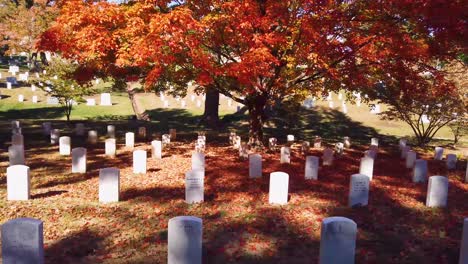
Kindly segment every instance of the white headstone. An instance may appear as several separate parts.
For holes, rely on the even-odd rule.
[[[339,142],[335,144],[335,150],[338,155],[342,155],[344,151],[344,144],[341,142]]]
[[[316,136],[314,140],[314,148],[321,148],[321,138],[317,136]]]
[[[371,145],[378,146],[379,146],[379,139],[377,138],[371,138]]]
[[[21,134],[14,134],[12,135],[11,144],[14,145],[24,145],[24,136]]]
[[[115,157],[116,155],[116,139],[114,138],[110,138],[105,140],[105,155],[109,157]]]
[[[349,199],[348,205],[351,207],[358,206],[368,206],[369,190],[370,179],[367,175],[359,174],[355,174],[351,176],[350,184]]]
[[[192,203],[196,203],[203,202],[204,200],[204,177],[205,171],[203,170],[191,170],[185,174],[185,202],[190,204]]]
[[[162,159],[162,141],[159,141],[155,140],[151,142],[152,150],[152,158],[155,159]]]
[[[10,82],[6,82],[7,89],[12,89],[12,83]]]
[[[115,138],[115,126],[113,125],[108,125],[107,128],[107,133],[108,137],[113,138]]]
[[[85,127],[83,123],[77,123],[75,126],[75,135],[78,136],[84,136],[85,134]]]
[[[170,135],[168,134],[163,134],[162,137],[162,141],[163,145],[165,145],[170,144],[171,138],[170,140]]]
[[[71,151],[71,138],[67,136],[63,136],[59,138],[59,151],[60,155],[70,155]]]
[[[262,176],[262,158],[260,154],[250,154],[249,157],[249,177],[252,178],[261,178]]]
[[[92,144],[97,144],[98,140],[98,132],[95,130],[89,130],[88,133],[88,142]]]
[[[39,220],[31,218],[17,218],[8,221],[1,226],[2,250],[2,264],[44,264],[44,254],[43,231],[43,222]]]
[[[280,163],[288,163],[292,162],[290,160],[291,156],[291,152],[289,147],[281,147],[280,155]]]
[[[86,173],[86,148],[78,147],[80,148],[74,148],[71,153],[72,155],[72,173]]]
[[[38,103],[38,96],[34,95],[33,97],[32,95],[32,103]]]
[[[24,100],[24,95],[20,94],[19,96],[18,94],[18,102],[23,102]]]
[[[468,262],[468,218],[464,218],[462,233],[462,236],[460,250],[459,260],[458,264],[467,264]]]
[[[176,140],[176,138],[177,132],[176,134],[176,129],[169,129],[169,131],[170,139],[174,141]]]
[[[313,156],[308,156],[306,157],[305,168],[305,179],[319,180],[318,179],[318,175],[319,161],[319,157]]]
[[[370,180],[372,180],[373,176],[374,158],[373,160],[371,157],[364,157],[362,158],[361,158],[359,175],[360,174],[362,174],[368,176]]]
[[[357,225],[353,220],[343,217],[329,217],[322,220],[321,232],[320,251],[319,264],[355,264],[355,253],[357,233]]]
[[[405,139],[400,139],[399,142],[399,149],[401,150],[406,146],[407,142],[407,140]]]
[[[276,151],[277,147],[277,139],[273,137],[271,138],[269,138],[269,149],[272,151]]]
[[[288,200],[289,175],[287,173],[281,172],[273,172],[270,174],[269,193],[269,203],[272,204],[277,204],[282,205],[287,204]]]
[[[411,149],[411,147],[409,146],[403,146],[401,149],[401,157],[402,159],[406,159],[407,155],[407,154]]]
[[[133,152],[133,173],[137,174],[140,173],[145,174],[147,169],[147,152],[144,150],[137,150]]]
[[[349,137],[344,137],[343,140],[344,147],[349,148],[351,147],[351,142]]]
[[[414,164],[413,171],[413,182],[417,183],[420,182],[425,182],[427,181],[428,167],[427,160],[417,159]]]
[[[411,150],[407,152],[406,157],[406,168],[410,169],[414,167],[415,162],[417,158],[417,153]]]
[[[99,202],[103,203],[114,202],[119,202],[120,178],[120,170],[117,168],[103,168],[105,169],[100,169],[99,174]]]
[[[45,135],[49,135],[51,134],[52,126],[50,122],[45,122],[43,123],[42,124],[43,130],[43,134]]]
[[[457,161],[457,156],[454,154],[447,154],[446,157],[446,163],[447,169],[452,170],[456,169]]]
[[[59,143],[60,134],[60,130],[58,129],[52,129],[50,132],[50,136],[51,144],[55,144],[54,145]]]
[[[101,97],[100,105],[105,106],[111,106],[112,104],[111,99],[111,95],[108,93],[103,93],[102,92]]]
[[[437,160],[442,160],[443,156],[444,148],[440,147],[435,147],[435,152],[434,159]]]
[[[327,148],[323,151],[323,155],[322,157],[323,161],[323,165],[326,166],[331,166],[333,163],[333,158],[334,160],[333,154],[334,156],[334,151],[332,149],[328,148]]]
[[[22,165],[14,165],[7,168],[7,200],[29,200],[30,196],[30,173],[29,175],[30,170],[28,166]]]
[[[429,207],[446,207],[447,205],[448,190],[449,182],[447,178],[443,176],[430,176],[429,179],[427,194],[426,201],[426,206]]]
[[[95,106],[96,104],[96,100],[93,98],[90,98],[86,99],[86,105],[89,106]]]
[[[126,147],[133,148],[134,146],[134,133],[132,132],[127,132],[125,135],[125,143]]]
[[[25,160],[24,145],[13,145],[8,148],[9,158],[9,164],[10,166],[17,165],[23,165],[25,164]]]
[[[191,216],[179,216],[170,219],[168,225],[168,264],[202,264],[202,219]]]
[[[295,140],[295,139],[294,135],[287,135],[287,142],[290,143],[294,142]]]
[[[192,170],[196,171],[201,170],[201,171],[205,171],[205,154],[200,152],[195,152],[193,153],[192,154]]]

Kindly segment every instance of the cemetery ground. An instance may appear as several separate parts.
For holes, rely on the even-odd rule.
[[[147,123],[140,123],[126,120],[133,114],[126,94],[112,95],[114,105],[109,107],[79,105],[72,114],[72,119],[84,123],[87,129],[97,129],[99,137],[98,145],[87,143],[86,138],[74,136],[73,130],[75,121],[68,125],[56,107],[43,104],[17,103],[17,93],[28,87],[9,90],[0,87],[2,94],[11,96],[0,101],[0,141],[2,151],[0,157],[0,223],[19,217],[32,217],[43,221],[46,263],[167,263],[167,231],[169,218],[182,215],[190,215],[203,218],[203,263],[318,263],[321,221],[326,217],[343,216],[354,220],[358,227],[356,263],[456,263],[458,259],[463,220],[468,214],[468,184],[464,183],[466,160],[459,160],[456,170],[448,171],[444,161],[433,160],[432,149],[416,149],[419,155],[429,162],[429,175],[443,175],[449,178],[448,206],[442,210],[425,207],[427,184],[412,183],[411,172],[399,157],[398,136],[410,134],[408,129],[385,121],[380,121],[363,106],[364,112],[351,106],[347,116],[338,110],[320,106],[312,110],[300,110],[294,115],[282,113],[268,123],[265,139],[273,135],[284,145],[287,134],[295,134],[297,141],[293,146],[291,164],[280,164],[278,152],[262,152],[263,174],[260,179],[248,179],[248,161],[238,159],[238,152],[228,144],[229,129],[235,129],[245,141],[247,124],[242,114],[231,114],[236,108],[223,108],[222,112],[231,122],[219,132],[207,130],[205,189],[205,200],[202,204],[185,204],[184,176],[191,168],[191,156],[198,131],[203,130],[196,122],[201,110],[191,105],[189,109],[163,108],[156,96],[156,107],[149,105],[151,94],[141,94],[141,101],[154,121]],[[10,121],[14,119],[20,120],[25,140],[26,164],[31,170],[31,199],[27,201],[6,201],[6,169],[8,165],[8,148],[11,138]],[[328,167],[320,165],[318,181],[304,180],[305,157],[300,150],[302,140],[312,141],[315,135],[321,136],[324,142],[331,145],[346,136],[351,138],[352,146],[335,159],[333,166]],[[349,208],[347,204],[350,176],[359,172],[359,161],[370,142],[370,137],[379,137],[381,145],[374,167],[374,176],[370,187],[369,206],[360,208]],[[162,160],[148,158],[147,174],[134,174],[132,170],[132,149],[125,147],[125,131],[137,132],[138,126],[146,126],[149,131],[146,139],[136,137],[135,149],[144,149],[150,153],[150,141],[168,132],[169,128],[177,128],[177,139],[164,148]],[[41,123],[47,120],[61,130],[61,134],[72,137],[72,147],[87,147],[87,172],[83,174],[71,174],[71,156],[59,156],[58,146],[50,144],[48,138],[42,135]],[[98,183],[99,169],[115,166],[120,169],[120,202],[102,205],[98,200]],[[287,206],[268,205],[269,174],[276,171],[289,173],[289,200]],[[111,158],[104,156],[104,141],[107,124],[115,124],[117,133],[117,157]],[[323,149],[311,149],[308,154],[321,157]],[[444,130],[438,137],[451,139],[449,132]],[[449,151],[463,156],[463,149],[450,149]],[[449,141],[438,141],[444,145]]]

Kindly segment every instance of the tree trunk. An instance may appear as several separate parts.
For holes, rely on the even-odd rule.
[[[201,120],[199,121],[212,128],[217,128],[219,125],[219,92],[215,88],[209,87],[206,90],[206,98],[205,102],[204,113]]]
[[[266,96],[256,96],[247,100],[249,112],[249,145],[252,147],[256,147],[263,148],[263,125],[265,117],[264,112],[267,100]]]
[[[132,105],[133,110],[135,114],[137,120],[140,120],[149,121],[150,119],[148,115],[140,109],[137,101],[135,97],[135,93],[133,90],[132,83],[128,82],[127,83],[127,92]]]

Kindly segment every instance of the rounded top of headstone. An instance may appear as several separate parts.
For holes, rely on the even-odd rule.
[[[116,140],[115,138],[109,138],[104,141],[109,142],[114,142],[115,144]]]
[[[146,150],[135,150],[134,153],[146,153]]]
[[[205,171],[200,169],[195,169],[193,170],[187,171],[185,175],[187,176],[185,177],[193,176],[204,177]]]
[[[19,165],[13,165],[8,167],[7,169],[23,169],[21,170],[29,169],[29,167],[25,165],[17,164]]]
[[[44,222],[38,219],[30,218],[16,218],[8,221],[1,225],[3,226],[9,224],[23,223],[34,224],[38,225],[43,223]]]
[[[327,225],[331,223],[342,222],[351,224],[357,227],[357,224],[351,219],[345,217],[337,216],[333,216],[335,217],[330,217],[323,219],[322,223],[325,225]]]
[[[448,178],[444,176],[436,175],[434,176],[430,176],[429,179],[431,181],[441,181],[448,182]]]
[[[196,222],[200,224],[202,224],[202,219],[197,217],[191,216],[179,216],[172,218],[168,221],[171,222]]]
[[[133,132],[126,132],[126,136],[127,135],[135,134]]]
[[[103,168],[99,170],[102,172],[119,172],[119,168],[111,167],[107,168]]]
[[[283,172],[282,172],[276,171],[278,172],[273,172],[270,174],[271,176],[282,177],[289,177],[289,175],[287,173]]]
[[[358,174],[360,173],[351,175],[351,178],[354,179],[365,179],[369,180],[369,176],[362,174]]]
[[[78,152],[86,152],[86,148],[82,147],[76,147],[78,148],[74,148],[73,147],[72,152],[80,151]]]

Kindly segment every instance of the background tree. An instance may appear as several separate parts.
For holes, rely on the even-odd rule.
[[[54,57],[46,68],[46,74],[41,76],[40,80],[36,81],[36,84],[40,87],[50,96],[57,98],[59,103],[62,105],[65,116],[69,122],[74,103],[82,102],[85,95],[91,95],[96,92],[91,88],[90,83],[86,81],[88,77],[83,78],[83,74],[82,70],[78,64],[62,58]],[[84,82],[79,81],[84,79]]]
[[[58,13],[57,1],[47,1],[41,0],[31,1],[17,0],[19,1],[4,0],[0,0],[0,5],[6,8],[0,13],[0,19],[1,23],[0,30],[0,35],[3,36],[1,44],[8,47],[7,51],[9,54],[23,52],[27,52],[31,60],[36,54],[36,43],[40,35],[47,29],[48,29]]]
[[[52,34],[65,37],[49,38],[50,47],[54,46],[68,56],[79,59],[99,68],[134,69],[143,80],[145,88],[152,90],[167,90],[170,82],[173,93],[185,93],[189,80],[194,80],[199,87],[221,93],[248,107],[250,126],[249,135],[251,144],[262,145],[264,121],[268,118],[265,109],[270,105],[293,98],[300,100],[305,97],[344,89],[350,92],[358,90],[371,90],[384,72],[394,76],[402,71],[396,67],[389,67],[399,61],[429,65],[436,59],[443,60],[450,58],[463,50],[467,28],[463,18],[462,3],[458,1],[316,1],[306,0],[284,1],[275,0],[211,1],[194,0],[181,2],[177,7],[170,1],[129,1],[124,5],[105,3],[89,4],[82,1],[72,0],[64,7],[56,27],[44,34],[43,40]]]

